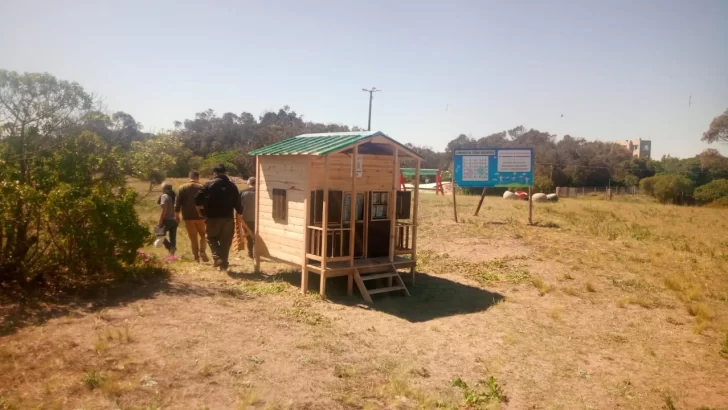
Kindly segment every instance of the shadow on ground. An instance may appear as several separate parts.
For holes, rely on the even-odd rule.
[[[347,277],[342,277],[327,279],[327,297],[331,302],[354,307],[364,307],[392,315],[413,322],[425,322],[437,318],[483,312],[504,299],[503,295],[480,288],[449,280],[445,278],[418,272],[416,279],[416,286],[411,286],[411,276],[407,274],[402,275],[410,293],[410,298],[399,292],[372,295],[373,305],[367,305],[354,285],[354,296],[347,297]],[[229,276],[233,278],[257,281],[269,281],[282,280],[300,289],[300,271],[286,271],[273,275],[258,274],[239,272],[229,272]],[[319,293],[319,275],[310,273],[309,292]]]
[[[110,307],[121,306],[139,300],[152,298],[159,294],[205,296],[214,294],[214,290],[179,282],[170,283],[170,273],[164,268],[140,268],[125,276],[85,284],[77,283],[60,290],[48,285],[27,289],[4,287],[0,288],[0,336],[9,335],[27,326],[42,325],[51,319],[66,316],[78,317]]]

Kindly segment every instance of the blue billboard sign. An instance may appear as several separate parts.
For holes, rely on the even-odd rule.
[[[477,148],[473,149],[459,149],[454,151],[454,178],[457,185],[461,187],[529,187],[533,185],[534,154],[532,148]]]

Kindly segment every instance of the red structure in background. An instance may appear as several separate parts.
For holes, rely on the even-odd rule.
[[[436,176],[436,180],[435,191],[436,195],[441,194],[444,196],[444,189],[442,185],[441,178],[441,172],[442,171],[438,170]]]
[[[420,171],[429,171],[435,174],[435,191],[436,195],[438,194],[445,195],[444,190],[441,179],[441,171],[432,169],[424,169]],[[400,170],[399,188],[398,189],[402,191],[406,191],[407,190],[404,177],[404,174]],[[412,174],[407,174],[410,176]],[[433,174],[428,174],[431,175]]]

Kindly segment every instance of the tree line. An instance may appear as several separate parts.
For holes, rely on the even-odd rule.
[[[0,69],[0,283],[11,281],[25,284],[77,275],[82,277],[112,272],[128,272],[137,262],[136,251],[151,240],[148,228],[140,224],[134,208],[138,195],[126,186],[130,176],[149,182],[150,187],[168,177],[184,177],[192,168],[208,174],[214,164],[224,163],[233,175],[248,177],[254,174],[254,159],[248,153],[253,150],[297,135],[308,133],[356,131],[361,129],[340,124],[308,121],[288,106],[256,117],[248,112],[218,114],[211,110],[201,111],[192,118],[174,122],[171,129],[152,134],[144,131],[143,125],[127,112],[107,113],[99,109],[99,104],[80,84],[59,79],[47,73],[21,73]],[[550,191],[556,186],[640,186],[666,203],[671,197],[655,192],[685,190],[709,201],[727,197],[728,159],[712,148],[693,158],[680,159],[668,156],[655,160],[633,158],[629,152],[618,144],[594,141],[568,135],[559,139],[548,132],[518,126],[512,129],[477,138],[461,134],[449,141],[443,153],[426,146],[407,145],[424,158],[423,168],[452,169],[452,152],[461,147],[533,147],[535,154],[535,182],[537,190]],[[728,142],[728,115],[727,111],[712,122],[702,139],[709,142]]]

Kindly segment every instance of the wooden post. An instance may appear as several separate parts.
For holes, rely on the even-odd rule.
[[[532,209],[533,211],[532,202],[532,191],[533,191],[532,187],[529,187],[528,191],[529,199],[528,197],[529,205],[529,217],[528,221],[529,225],[532,225]]]
[[[396,213],[397,183],[398,176],[400,175],[399,166],[398,148],[394,145],[393,162],[393,172],[391,196],[391,200],[388,207],[390,223],[389,262],[394,262],[394,254],[396,234]]]
[[[474,216],[478,216],[479,211],[481,208],[484,198],[486,194],[486,187],[484,187],[478,204],[476,210],[474,214]]]
[[[329,184],[329,156],[325,156],[323,195],[322,228],[322,255],[320,281],[320,295],[322,299],[326,298],[325,294],[326,288],[326,275],[328,243],[328,228]]]
[[[451,187],[453,199],[454,213],[454,219],[457,224],[458,222],[457,210],[456,201],[456,193],[455,186],[454,171],[451,180]]]
[[[416,171],[414,189],[414,201],[412,213],[412,253],[411,257],[415,265],[411,268],[412,280],[412,284],[414,287],[415,281],[416,267],[417,255],[416,257],[417,243],[418,213],[419,203],[419,188],[421,160],[417,158],[416,163]]]
[[[260,160],[260,156],[256,155],[256,171],[255,178],[256,176],[255,193],[255,220],[254,251],[254,272],[259,274],[260,270],[260,233],[259,235],[260,227],[260,184],[262,181],[262,177]]]
[[[310,211],[309,207],[311,206],[310,195],[311,162],[310,156],[307,163],[306,178],[306,182],[304,185],[304,213],[304,243],[303,258],[301,282],[301,293],[306,294],[308,290],[309,278],[308,259],[306,255],[309,253],[310,241],[310,237],[308,227],[311,223],[310,218]]]
[[[350,202],[350,237],[349,246],[350,266],[354,267],[356,230],[356,216],[357,194],[357,170],[358,144],[353,147],[352,156],[352,178]],[[347,293],[350,297],[353,293],[353,272],[348,275]]]

